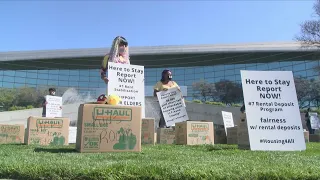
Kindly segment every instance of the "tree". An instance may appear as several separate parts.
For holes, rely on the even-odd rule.
[[[219,94],[220,98],[221,101],[227,104],[232,103],[237,103],[242,102],[243,98],[243,94],[241,84],[228,80],[222,80],[216,83],[215,84],[216,89]]]
[[[215,90],[214,85],[203,80],[201,80],[201,81],[193,83],[192,86],[193,92],[194,90],[193,97],[196,98],[200,98],[200,100],[204,101],[208,101],[210,99],[211,95]]]
[[[300,34],[295,37],[296,40],[302,42],[303,47],[316,47],[320,48],[320,0],[316,0],[315,4],[314,4],[313,8],[315,15],[314,19],[310,20],[307,20],[300,25]]]
[[[311,84],[310,80],[309,80],[306,78],[299,76],[297,77],[295,77],[294,80],[296,89],[297,97],[299,103],[299,107],[302,108],[306,108],[304,107],[310,106],[310,97],[311,99],[310,91],[312,87]]]

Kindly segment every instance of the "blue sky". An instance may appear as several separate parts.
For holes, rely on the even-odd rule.
[[[252,1],[237,0],[231,1],[227,0],[215,1],[133,1],[101,1],[77,0],[71,1],[27,1],[5,0],[0,2],[0,51],[34,50],[51,49],[86,48],[109,47],[114,37],[120,35],[126,37],[130,46],[174,45],[187,44],[210,44],[233,43],[262,42],[292,41],[295,34],[299,33],[299,23],[312,17],[312,8],[314,1],[310,0],[286,0]]]

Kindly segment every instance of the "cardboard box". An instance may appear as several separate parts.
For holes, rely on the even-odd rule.
[[[309,142],[309,131],[304,131],[304,136],[306,144],[307,143]]]
[[[214,144],[227,144],[227,138],[225,130],[224,125],[222,125],[214,124]]]
[[[237,131],[238,137],[238,148],[241,149],[247,149],[249,150],[250,148],[250,144],[248,130],[247,125],[246,114],[244,113],[242,113],[240,117],[241,117],[240,120],[238,128],[238,133]]]
[[[11,125],[1,124],[0,127],[0,144],[19,144],[24,143],[25,130],[24,125]]]
[[[237,131],[238,133],[238,127],[237,126],[233,127],[227,128],[227,144],[238,144],[238,136]]]
[[[310,134],[309,137],[309,141],[312,142],[320,142],[320,135],[312,134]]]
[[[142,121],[141,138],[141,143],[144,144],[154,144],[156,143],[156,139],[155,134],[156,136],[154,125],[155,127],[155,119],[153,118],[143,118]]]
[[[141,106],[118,106],[102,104],[81,104],[79,107],[77,129],[76,150],[80,152],[141,152],[141,126],[142,122],[141,113]]]
[[[174,144],[176,143],[175,128],[173,127],[171,128],[158,128],[157,131],[157,143],[160,144]]]
[[[70,120],[67,118],[60,118],[38,117],[32,117],[32,116],[28,118],[27,127],[27,131],[26,136],[27,134],[26,142],[24,142],[28,145],[32,144],[43,145],[68,145],[69,139],[69,126]]]
[[[185,121],[185,122],[176,123],[175,128],[176,140],[176,144],[183,145],[195,145],[210,144],[214,144],[214,133],[213,122],[190,121],[189,121]]]

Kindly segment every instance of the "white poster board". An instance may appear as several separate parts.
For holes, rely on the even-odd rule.
[[[305,142],[296,92],[292,71],[246,71],[242,70],[241,75],[243,90],[244,100],[246,108],[246,112],[251,150],[280,151],[290,151],[305,150],[306,146]]]
[[[175,124],[176,123],[185,121],[189,120],[185,105],[182,98],[182,94],[180,90],[177,89],[179,88],[172,88],[165,91],[163,91],[157,92],[157,96],[161,109],[164,118],[166,122],[166,126],[174,126]]]
[[[142,106],[142,118],[146,117],[145,116],[145,94],[144,89],[145,91],[144,76],[144,66],[132,65],[127,64],[123,64],[108,62],[108,80],[109,78],[108,87],[108,95],[113,94],[117,95],[123,100],[118,105],[131,106]]]
[[[310,122],[312,130],[313,129],[319,129],[320,125],[319,118],[318,119],[318,114],[316,113],[309,113]]]
[[[234,126],[233,116],[231,112],[222,111],[222,115],[224,123],[225,131],[227,135],[227,131],[226,129],[231,127],[235,127]]]
[[[46,117],[53,117],[51,118],[58,117],[62,117],[62,108],[61,110],[62,104],[62,97],[56,96],[47,95],[46,98],[47,103],[46,106]]]

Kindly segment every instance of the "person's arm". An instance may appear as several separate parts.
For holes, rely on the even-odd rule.
[[[42,107],[45,107],[47,103],[46,98],[44,98],[42,103]]]
[[[159,87],[159,82],[157,83],[156,84],[153,89],[154,89],[154,94],[153,92],[154,97],[157,97],[157,91],[158,93],[160,88]]]

